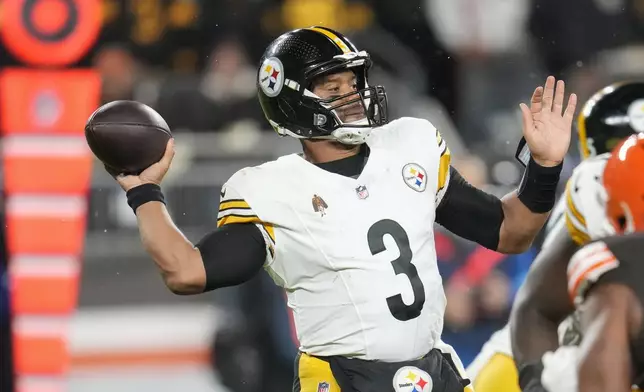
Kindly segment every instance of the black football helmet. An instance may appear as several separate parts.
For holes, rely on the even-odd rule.
[[[354,44],[341,34],[325,27],[315,26],[308,28],[293,30],[280,36],[269,45],[262,57],[258,72],[257,87],[260,104],[268,121],[278,134],[309,139],[334,139],[346,144],[362,144],[372,128],[388,123],[386,91],[383,86],[369,86],[368,81],[368,71],[372,64],[369,54],[364,51],[358,51]],[[322,99],[311,92],[312,81],[317,77],[351,69],[355,73],[357,82],[357,91],[328,99]],[[337,109],[357,102],[361,104],[365,114],[364,120],[345,123],[338,116]]]
[[[636,81],[632,82],[621,82],[610,85],[595,93],[584,105],[578,117],[577,126],[581,154],[584,159],[611,151],[621,140],[632,134],[644,131],[644,82]]]

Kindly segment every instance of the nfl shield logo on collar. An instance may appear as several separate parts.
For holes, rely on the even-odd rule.
[[[366,187],[367,186],[361,185],[355,189],[358,197],[361,199],[366,199],[369,195],[369,193]]]
[[[328,382],[319,382],[318,385],[317,392],[329,392],[330,390],[330,386]]]

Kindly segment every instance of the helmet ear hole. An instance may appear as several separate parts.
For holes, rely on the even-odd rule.
[[[617,217],[616,221],[617,221],[618,226],[621,231],[625,231],[626,229],[627,221],[625,216],[624,215],[620,215],[622,216]]]

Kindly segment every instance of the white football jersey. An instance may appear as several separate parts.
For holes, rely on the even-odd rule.
[[[605,215],[605,193],[602,183],[603,170],[610,154],[606,153],[583,161],[576,167],[567,183],[565,192],[558,202],[553,211],[546,227],[547,233],[541,249],[549,246],[558,231],[560,225],[565,224],[570,236],[577,244],[582,245],[594,239],[614,233]],[[496,353],[512,356],[509,325],[506,326],[493,334],[483,347],[479,354],[468,368],[468,374],[473,380]],[[574,316],[569,316],[559,327],[559,335],[561,341],[574,322]]]
[[[353,356],[368,360],[401,361],[419,358],[431,350],[440,339],[446,301],[437,264],[433,230],[435,211],[449,184],[450,152],[438,131],[428,121],[414,118],[403,118],[373,130],[367,141],[371,153],[362,173],[355,179],[324,170],[307,161],[299,154],[288,155],[256,167],[245,168],[234,174],[222,189],[218,225],[245,222],[256,223],[264,234],[268,252],[265,267],[276,283],[285,289],[292,309],[301,351],[311,355],[328,356],[334,355]]]

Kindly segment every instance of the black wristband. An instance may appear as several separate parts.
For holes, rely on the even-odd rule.
[[[524,173],[524,175],[518,189],[518,198],[528,209],[534,213],[545,213],[549,211],[554,207],[557,187],[563,165],[563,162],[556,166],[552,167],[545,167],[538,165],[531,157]]]
[[[544,367],[542,361],[540,360],[538,361],[525,364],[521,365],[518,370],[519,385],[522,391],[527,392],[541,392],[546,390],[541,384],[541,376],[543,372]]]
[[[150,183],[146,183],[135,187],[127,191],[127,200],[128,204],[132,209],[135,214],[138,207],[146,203],[153,201],[158,201],[165,204],[164,196],[159,185]]]

